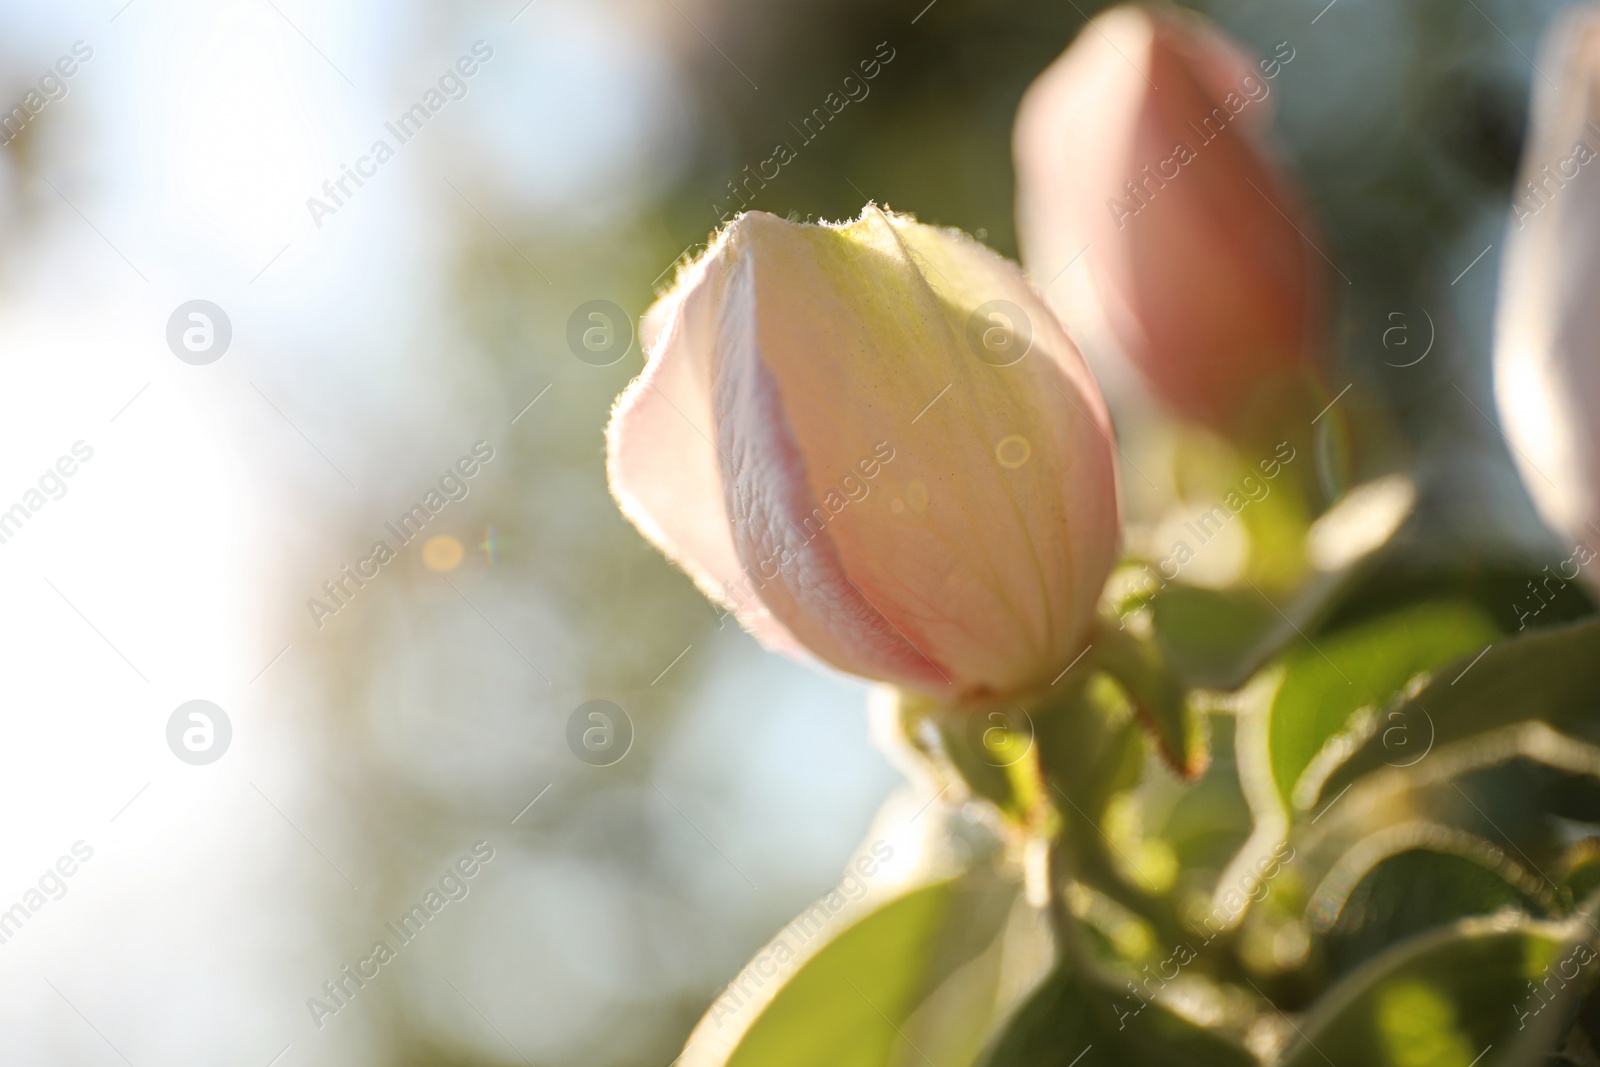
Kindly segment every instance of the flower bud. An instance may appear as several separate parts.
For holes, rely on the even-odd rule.
[[[1592,546],[1600,543],[1600,426],[1594,414],[1600,403],[1600,305],[1594,289],[1600,278],[1600,64],[1600,8],[1576,8],[1549,31],[1539,67],[1555,80],[1553,85],[1535,77],[1530,131],[1513,199],[1503,256],[1495,338],[1495,392],[1500,420],[1528,490],[1546,521],[1564,534]]]
[[[1229,434],[1285,402],[1312,395],[1312,349],[1322,331],[1322,259],[1307,241],[1311,228],[1287,175],[1264,152],[1258,136],[1266,124],[1273,81],[1294,58],[1292,48],[1282,45],[1272,58],[1255,63],[1199,17],[1174,9],[1124,6],[1096,18],[1023,97],[1015,130],[1018,229],[1027,267],[1075,330],[1082,322],[1058,277],[1081,253],[1087,263],[1100,322],[1164,406],[1181,416]]]
[[[647,367],[617,401],[607,433],[610,485],[626,517],[765,643],[790,652],[806,650],[837,668],[947,699],[1020,692],[1047,683],[1083,649],[1116,547],[1118,524],[1108,413],[1092,376],[1062,329],[1015,267],[967,237],[869,207],[855,223],[799,225],[757,211],[735,219],[646,316]]]

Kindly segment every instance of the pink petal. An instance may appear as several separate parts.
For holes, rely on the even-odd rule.
[[[750,571],[750,579],[770,611],[787,622],[795,638],[822,659],[846,671],[892,681],[926,691],[947,692],[951,679],[873,606],[847,574],[827,531],[806,529],[805,522],[815,507],[804,465],[770,369],[764,363],[757,331],[753,263],[745,258],[729,282],[719,334],[718,371],[714,400],[718,437],[728,473],[725,491],[735,542]]]

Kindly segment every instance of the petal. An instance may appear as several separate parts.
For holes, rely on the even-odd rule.
[[[1229,423],[1248,405],[1258,381],[1309,367],[1309,341],[1320,327],[1320,265],[1302,232],[1310,229],[1286,176],[1267,157],[1257,136],[1268,118],[1271,86],[1234,45],[1194,17],[1123,8],[1100,17],[1030,89],[1019,112],[1015,141],[1018,164],[1018,219],[1027,264],[1046,279],[1084,249],[1104,315],[1125,352],[1168,405],[1190,417],[1211,423]]]
[[[1116,545],[1117,526],[1108,419],[1089,372],[1053,317],[1013,267],[969,239],[873,211],[847,227],[798,226],[758,214],[744,217],[733,238],[752,267],[755,315],[753,348],[772,379],[797,456],[788,459],[791,483],[803,471],[807,492],[787,501],[781,512],[792,528],[798,521],[817,553],[835,553],[850,584],[908,644],[949,677],[961,693],[1013,692],[1051,676],[1080,650]],[[984,360],[970,341],[977,309],[992,301],[1005,301],[1031,337],[1031,351],[1008,367]],[[831,610],[823,593],[785,572],[779,577],[785,596],[763,593],[774,613],[800,636]]]
[[[724,496],[721,464],[713,441],[716,431],[711,409],[712,356],[716,342],[716,317],[726,283],[727,265],[720,242],[684,272],[672,290],[645,314],[650,332],[646,369],[619,397],[607,428],[608,480],[622,512],[654,545],[683,568],[707,596],[719,602],[773,647],[798,652],[795,642],[749,591],[726,514],[719,505]]]
[[[847,575],[828,535],[819,536],[809,521],[814,503],[804,463],[791,432],[775,380],[764,360],[757,328],[758,311],[752,278],[756,264],[745,258],[731,279],[719,327],[718,372],[714,399],[719,445],[726,460],[725,492],[735,543],[747,569],[747,584],[799,642],[827,662],[848,671],[935,692],[950,692],[950,679],[872,606]]]
[[[1517,188],[1501,274],[1495,349],[1496,396],[1499,413],[1527,488],[1547,521],[1569,535],[1589,543],[1600,520],[1600,442],[1592,414],[1600,392],[1600,301],[1594,300],[1594,280],[1600,274],[1600,138],[1593,130],[1600,119],[1600,14],[1580,7],[1550,29],[1540,68],[1554,72],[1558,83],[1547,87],[1536,79],[1531,131]]]

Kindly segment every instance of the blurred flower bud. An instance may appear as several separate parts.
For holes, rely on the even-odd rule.
[[[1028,269],[1076,330],[1080,320],[1057,279],[1067,265],[1084,254],[1103,324],[1158,398],[1175,413],[1226,433],[1241,433],[1242,424],[1294,416],[1314,397],[1311,352],[1323,329],[1321,260],[1301,232],[1312,229],[1288,176],[1267,156],[1258,138],[1268,119],[1273,82],[1295,55],[1288,45],[1256,64],[1201,18],[1173,8],[1124,6],[1096,18],[1028,91],[1020,107],[1015,133],[1018,229]]]
[[[1546,521],[1564,534],[1595,546],[1600,540],[1600,424],[1594,415],[1600,404],[1600,243],[1600,138],[1595,125],[1600,118],[1600,7],[1577,8],[1549,30],[1539,67],[1556,80],[1553,86],[1535,77],[1530,131],[1513,200],[1501,274],[1495,344],[1495,392],[1500,419],[1528,490]]]
[[[766,644],[791,652],[806,650],[835,667],[947,699],[1014,693],[1048,682],[1083,649],[1119,538],[1109,419],[1098,387],[1064,331],[1015,267],[967,237],[869,207],[857,222],[837,225],[797,224],[755,211],[732,222],[645,318],[648,366],[619,399],[607,432],[609,480],[625,516]]]

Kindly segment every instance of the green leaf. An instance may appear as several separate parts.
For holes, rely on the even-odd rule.
[[[1106,676],[1096,676],[1041,708],[1036,718],[1038,763],[1049,797],[1061,819],[1060,841],[1071,856],[1072,875],[1153,924],[1163,934],[1175,929],[1168,902],[1158,899],[1168,887],[1148,869],[1148,858],[1128,841],[1118,845],[1116,828],[1109,825],[1108,812],[1114,797],[1136,786],[1147,766],[1146,741],[1135,724],[1123,689]]]
[[[1286,840],[1296,855],[1287,875],[1272,882],[1264,905],[1245,913],[1242,943],[1256,966],[1348,969],[1400,938],[1460,917],[1514,905],[1545,914],[1564,914],[1574,899],[1542,874],[1556,868],[1561,845],[1552,813],[1581,814],[1600,797],[1600,750],[1521,717],[1540,703],[1562,724],[1593,723],[1596,629],[1544,633],[1484,650],[1488,623],[1473,609],[1427,604],[1323,635],[1280,667],[1281,675],[1244,713],[1239,734],[1240,773],[1257,820],[1256,831],[1219,885],[1235,886],[1268,850]],[[1311,947],[1305,958],[1266,945]],[[1465,653],[1441,667],[1453,645]],[[1567,693],[1567,700],[1544,703],[1551,692]],[[1469,686],[1487,666],[1478,689]]]
[[[1132,720],[1132,711],[1121,689],[1105,677],[1091,677],[1086,683],[1054,696],[1037,708],[1034,719],[1039,768],[1048,781],[1051,802],[1066,802],[1087,821],[1098,826],[1111,795],[1138,782],[1144,755],[1143,744]]]
[[[685,1067],[878,1067],[930,1057],[936,1067],[947,1067],[939,1049],[908,1049],[907,1021],[928,993],[993,940],[1015,895],[1013,889],[989,878],[967,875],[918,887],[859,917],[839,915],[837,932],[801,916],[775,937],[729,985],[691,1035],[680,1063]]]
[[[1497,634],[1491,624],[1470,604],[1422,604],[1331,634],[1305,640],[1281,660],[1283,675],[1268,712],[1267,743],[1272,779],[1285,809],[1295,810],[1295,786],[1329,740],[1344,731],[1357,711],[1381,712],[1411,681],[1465,654],[1480,652]],[[1401,766],[1421,757],[1430,738],[1409,719],[1397,718],[1391,723],[1377,722],[1388,763]],[[1308,807],[1317,797],[1300,798]]]
[[[1454,857],[1490,872],[1520,897],[1519,904],[1544,915],[1566,915],[1573,905],[1573,895],[1544,873],[1559,870],[1563,852],[1560,827],[1549,816],[1552,794],[1591,782],[1600,767],[1600,749],[1558,734],[1541,724],[1527,724],[1497,738],[1474,739],[1451,750],[1437,751],[1416,767],[1387,769],[1363,776],[1327,804],[1314,823],[1298,823],[1288,838],[1297,852],[1290,884],[1298,890],[1290,908],[1303,915],[1313,930],[1327,931],[1364,907],[1358,891],[1383,864],[1415,852]],[[1441,878],[1407,879],[1391,885],[1391,904],[1401,900],[1414,919],[1443,916],[1439,901],[1426,899],[1444,888]],[[1496,908],[1493,891],[1477,906],[1468,904],[1473,893],[1455,876],[1456,904],[1485,911]],[[1588,782],[1562,764],[1588,764]]]
[[[1034,743],[1034,725],[1027,709],[1017,702],[1003,701],[970,706],[928,705],[927,717],[942,738],[941,753],[958,776],[975,795],[990,801],[1013,820],[1024,821],[1031,805],[1037,801],[1037,790],[1028,779],[1034,765],[1029,756]]]
[[[1464,740],[1529,721],[1539,721],[1558,731],[1590,742],[1600,742],[1600,620],[1591,620],[1532,633],[1496,644],[1478,658],[1476,652],[1462,657],[1436,673],[1431,682],[1396,711],[1406,721],[1423,720],[1433,729],[1433,752]],[[1330,796],[1360,776],[1394,762],[1393,755],[1371,740],[1334,771],[1321,791]]]
[[[1139,640],[1121,629],[1106,624],[1098,627],[1092,647],[1092,666],[1112,677],[1123,688],[1137,717],[1154,741],[1159,752],[1174,772],[1190,780],[1198,778],[1205,768],[1207,749],[1203,720],[1190,706],[1183,681],[1168,666],[1158,646],[1151,642]]]
[[[1503,1065],[1539,1063],[1538,1058],[1502,1058],[1505,1051],[1516,1046],[1527,1018],[1543,1004],[1534,998],[1528,983],[1542,981],[1570,942],[1567,929],[1551,924],[1505,918],[1468,920],[1396,945],[1333,987],[1295,1028],[1298,1034],[1280,1063],[1282,1067],[1322,1067],[1328,1063],[1366,1067],[1471,1067],[1491,1047],[1501,1050],[1492,1062]]]
[[[1558,869],[1562,886],[1575,899],[1586,899],[1600,890],[1600,837],[1590,836],[1575,843],[1568,849]]]
[[[1144,1001],[1129,992],[1112,990],[1078,976],[1063,966],[1050,976],[1021,1008],[979,1063],[979,1067],[1171,1067],[1257,1067],[1257,1061],[1239,1046],[1152,1001]]]
[[[1178,782],[1167,776],[1148,775],[1139,790],[1146,833],[1167,843],[1176,857],[1180,871],[1185,877],[1202,876],[1212,882],[1244,843],[1251,828],[1249,808],[1239,784],[1235,756],[1235,732],[1237,721],[1233,715],[1213,714],[1208,717],[1213,759],[1202,777],[1194,783]]]
[[[1332,629],[1424,601],[1469,601],[1483,611],[1503,634],[1510,635],[1581,621],[1595,613],[1595,602],[1584,586],[1572,582],[1552,589],[1550,569],[1539,571],[1524,558],[1486,558],[1476,549],[1470,561],[1442,552],[1431,537],[1407,538],[1384,556],[1343,599],[1326,622]]]
[[[885,706],[889,736],[878,741],[895,747],[890,758],[899,760],[912,753],[922,772],[931,776],[936,788],[941,785],[955,785],[994,805],[1013,822],[1024,823],[1041,799],[1034,755],[1036,714],[1040,711],[1038,698],[987,700],[948,703],[897,690]]]
[[[1321,622],[1342,611],[1351,598],[1359,598],[1388,554],[1389,537],[1411,513],[1416,489],[1407,477],[1392,474],[1352,490],[1310,528],[1308,542],[1317,565],[1299,582],[1293,596],[1280,595],[1261,567],[1252,568],[1267,585],[1267,591],[1247,577],[1247,587],[1216,591],[1162,579],[1147,565],[1120,583],[1127,592],[1116,606],[1120,628],[1147,608],[1154,640],[1173,669],[1193,687],[1236,690],[1278,653],[1303,642],[1305,633],[1316,634]],[[1252,537],[1259,542],[1265,531],[1257,528]],[[1273,551],[1267,544],[1254,544],[1257,550]]]
[[[1367,874],[1353,892],[1326,938],[1325,950],[1330,970],[1335,976],[1347,973],[1407,938],[1468,918],[1508,910],[1531,910],[1531,900],[1493,872],[1469,860],[1453,855],[1417,850],[1390,857]]]
[[[1257,665],[1258,651],[1283,622],[1267,601],[1253,591],[1223,591],[1176,584],[1149,602],[1154,638],[1174,669],[1195,686],[1230,690],[1243,683]]]
[[[1564,915],[1595,879],[1582,875],[1571,888],[1552,881],[1546,872],[1561,872],[1564,842],[1554,814],[1585,821],[1600,811],[1600,748],[1593,740],[1600,731],[1600,623],[1590,622],[1522,637],[1464,656],[1438,670],[1420,691],[1329,745],[1301,783],[1299,800],[1314,799],[1321,810],[1287,830],[1296,852],[1295,877],[1282,886],[1296,891],[1288,910],[1303,912],[1313,928],[1328,930],[1357,899],[1352,895],[1381,863],[1416,850],[1457,857],[1486,869],[1542,912]],[[1252,808],[1270,824],[1281,798],[1264,800],[1252,785]],[[1271,746],[1258,741],[1240,745],[1240,761]],[[1425,890],[1409,883],[1392,888],[1400,896]],[[1430,909],[1432,905],[1414,899],[1396,907]],[[1257,849],[1277,839],[1263,834]],[[1247,785],[1262,776],[1246,774]]]

